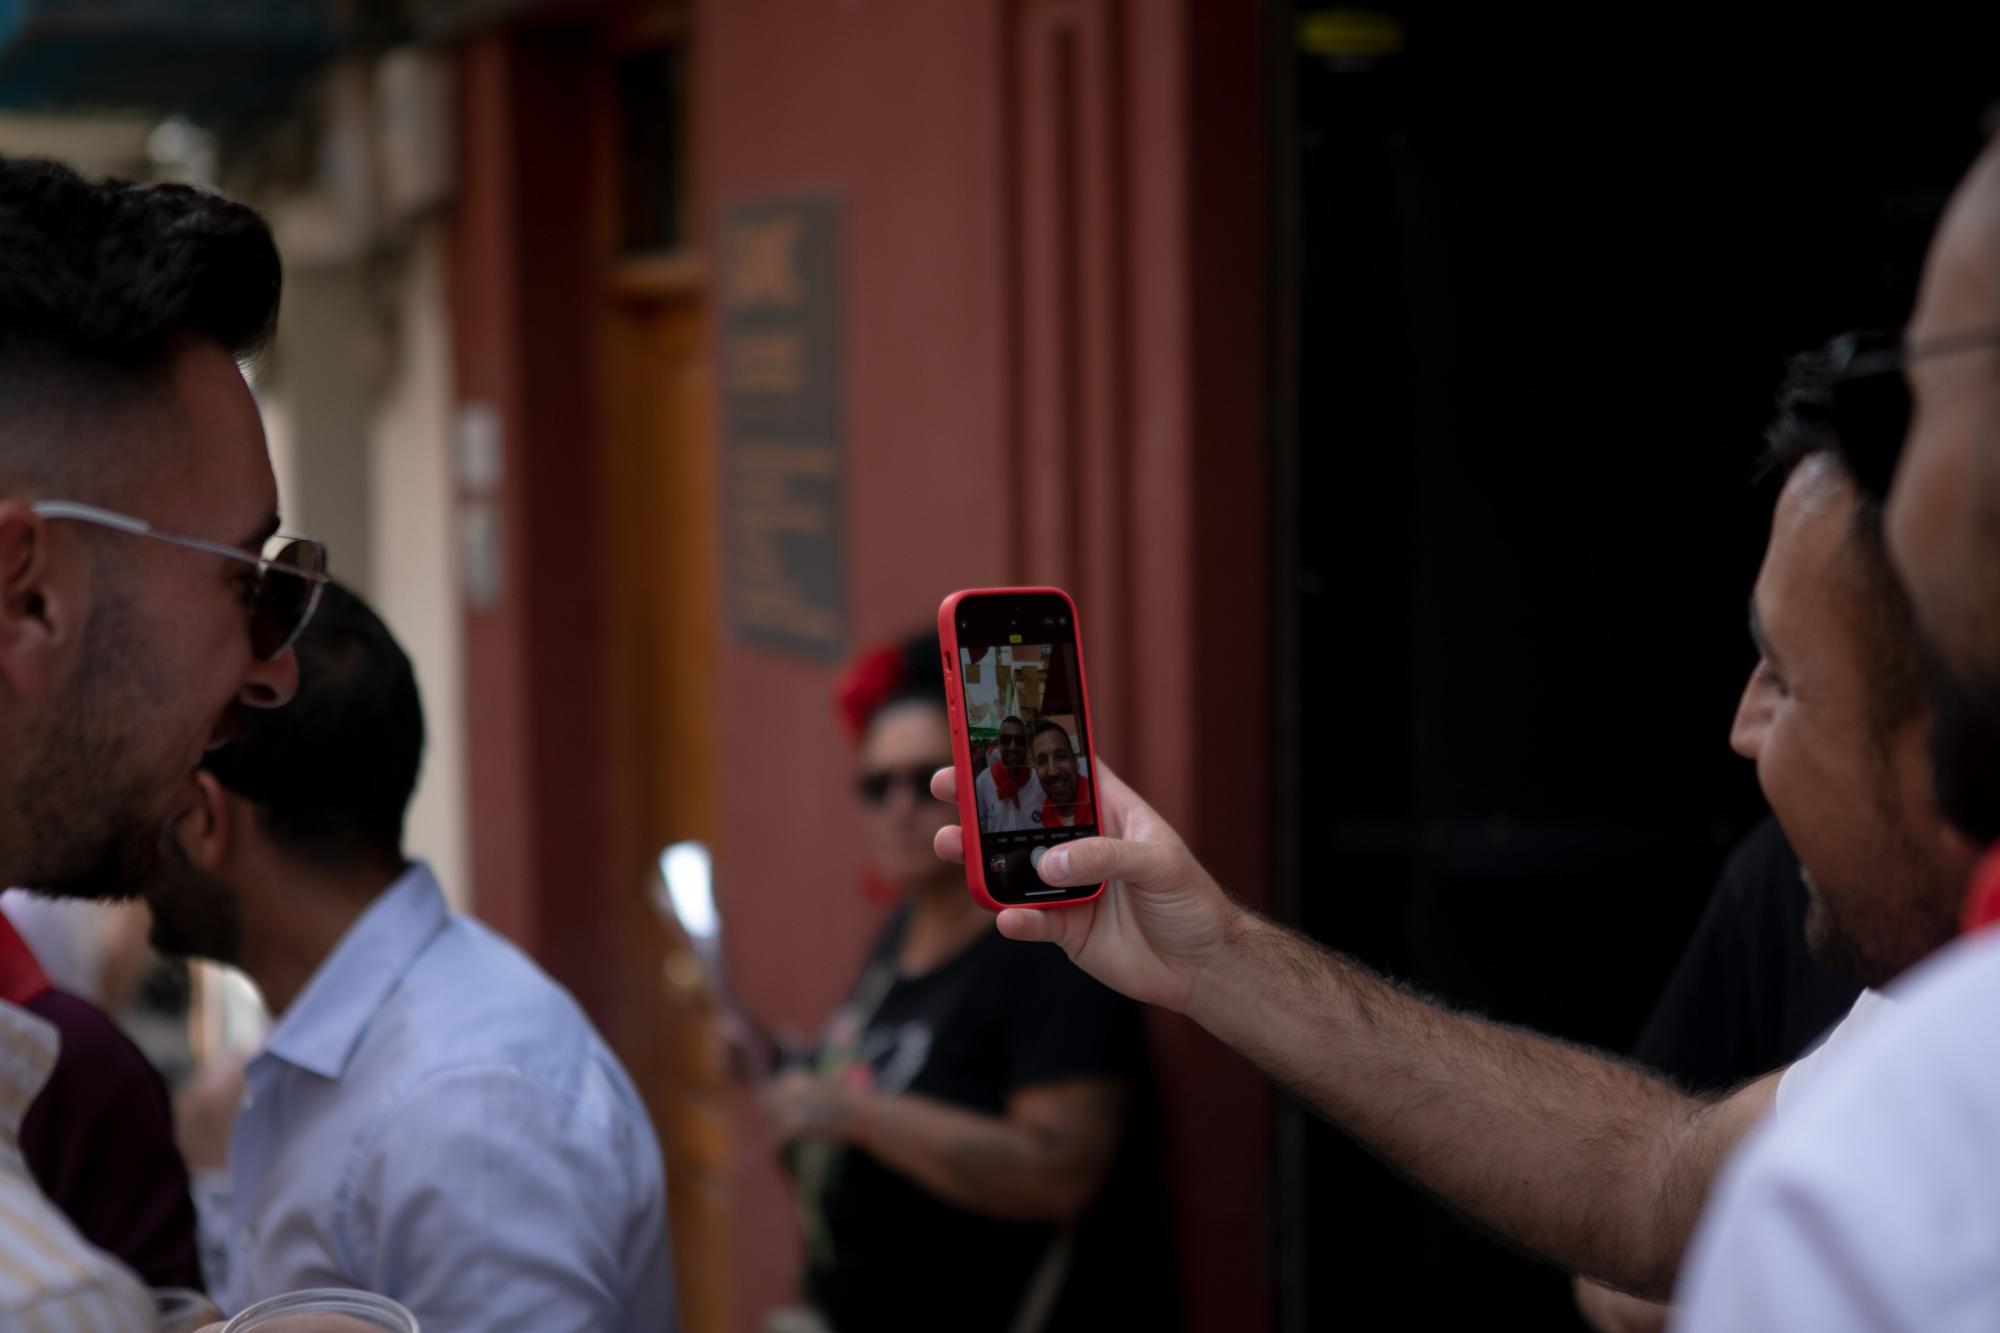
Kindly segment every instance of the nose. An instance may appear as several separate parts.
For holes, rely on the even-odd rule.
[[[1730,731],[1730,747],[1739,755],[1753,762],[1757,761],[1770,724],[1772,704],[1770,687],[1760,682],[1758,671],[1754,668],[1742,694]]]
[[[237,696],[239,702],[248,707],[264,709],[277,708],[289,702],[296,694],[299,678],[298,665],[293,651],[289,648],[270,659],[252,662]]]

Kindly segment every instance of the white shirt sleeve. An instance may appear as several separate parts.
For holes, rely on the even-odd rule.
[[[2000,1329],[2000,1061],[1995,1061],[1989,1018],[2000,1004],[2000,934],[1954,945],[1892,991],[1899,1003],[1879,1013],[1750,1137],[1727,1169],[1699,1228],[1677,1292],[1676,1329],[1752,1333],[1858,1333],[1862,1330],[1916,1330],[1938,1333]]]

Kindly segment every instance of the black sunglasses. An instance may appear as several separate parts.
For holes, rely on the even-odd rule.
[[[885,803],[894,787],[899,784],[906,785],[914,797],[920,800],[931,799],[930,785],[932,776],[940,769],[949,766],[949,761],[940,761],[906,768],[875,770],[860,775],[856,781],[857,795],[870,806],[879,806]]]
[[[1915,360],[2000,345],[2000,327],[1947,336],[1919,346],[1907,343],[1899,332],[1848,333],[1829,347],[1831,378],[1829,406],[1830,423],[1846,466],[1865,494],[1879,502],[1887,497],[1912,417],[1912,400],[1904,370]]]

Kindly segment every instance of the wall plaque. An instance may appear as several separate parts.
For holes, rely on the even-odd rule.
[[[719,250],[720,344],[717,362],[722,404],[728,605],[734,633],[744,641],[821,660],[838,661],[847,651],[841,377],[840,219],[838,201],[825,195],[745,202],[723,210]]]

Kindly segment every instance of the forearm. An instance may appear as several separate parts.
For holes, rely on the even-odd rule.
[[[1191,998],[1190,1015],[1413,1180],[1500,1236],[1555,1263],[1645,1295],[1666,1295],[1716,1163],[1735,1131],[1721,1105],[1688,1097],[1667,1084],[1609,1058],[1549,1039],[1446,1011],[1378,978],[1355,963],[1246,912],[1229,931],[1220,964],[1206,969]]]
[[[1004,1220],[1066,1222],[1080,1214],[1095,1192],[1096,1179],[1082,1180],[1065,1153],[1034,1131],[999,1116],[971,1111],[916,1094],[869,1094],[862,1098],[845,1135],[851,1144],[965,1212]]]

